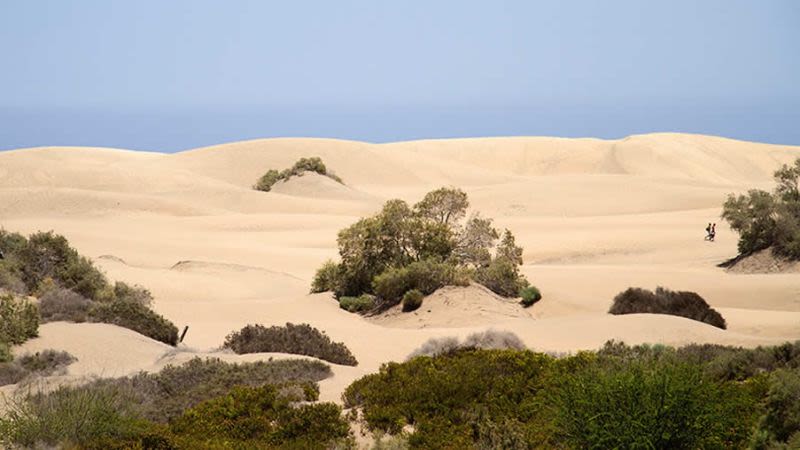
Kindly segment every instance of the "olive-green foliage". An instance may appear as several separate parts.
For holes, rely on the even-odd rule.
[[[528,286],[523,288],[519,290],[519,295],[521,298],[521,304],[526,307],[530,307],[537,302],[542,298],[540,291],[534,286]]]
[[[454,265],[437,261],[433,259],[426,260],[413,262],[403,267],[388,269],[373,279],[373,290],[375,294],[383,299],[395,304],[401,300],[406,292],[414,289],[419,291],[424,295],[429,295],[438,289],[447,285],[468,285],[470,279]]]
[[[143,432],[146,425],[137,419],[134,410],[135,406],[129,392],[122,391],[114,387],[62,387],[50,393],[36,393],[11,401],[6,415],[0,418],[0,444],[20,446],[24,448],[37,448],[43,446],[90,448],[103,448],[97,444],[103,441],[125,441]]]
[[[0,386],[17,383],[32,375],[45,376],[49,376],[60,372],[67,366],[77,359],[71,355],[62,351],[46,350],[32,354],[28,354],[18,357],[11,362],[0,362]]]
[[[505,297],[513,297],[517,296],[520,290],[528,286],[528,281],[519,272],[518,266],[511,261],[505,258],[494,258],[488,266],[478,268],[475,274],[475,281],[483,285],[498,295]]]
[[[261,325],[247,325],[239,331],[233,332],[226,337],[223,347],[229,348],[238,354],[273,352],[290,353],[311,356],[337,364],[356,366],[357,360],[343,343],[333,341],[325,334],[307,324],[296,325],[288,322],[285,326],[273,326],[268,328]]]
[[[798,192],[798,182],[800,178],[800,157],[791,165],[784,165],[773,174],[777,185],[773,193],[760,190],[751,190],[745,195],[730,195],[724,204],[722,217],[729,222],[731,228],[741,234],[738,244],[739,252],[744,255],[770,247],[779,255],[792,259],[800,259],[800,192]]]
[[[337,290],[337,282],[339,278],[339,266],[334,262],[328,259],[317,271],[313,279],[310,292],[313,293],[318,293]]]
[[[325,449],[341,441],[351,439],[348,422],[342,417],[341,407],[331,403],[307,404],[293,407],[292,402],[310,400],[315,397],[283,395],[276,386],[266,385],[259,387],[234,387],[228,394],[202,403],[188,410],[170,425],[171,430],[177,437],[178,442],[188,437],[194,445],[213,447],[223,444],[255,448],[292,448]]]
[[[0,295],[0,342],[17,345],[22,343],[31,338],[38,336],[39,316],[37,306],[26,299],[18,298],[9,294]]]
[[[54,288],[46,291],[39,299],[39,310],[41,318],[43,322],[61,321],[66,321],[78,323],[89,321],[89,312],[92,305],[92,301],[68,289]]]
[[[90,321],[113,324],[127,328],[161,342],[175,346],[178,340],[178,329],[174,324],[142,304],[131,301],[117,300],[110,303],[100,303],[93,305],[89,312]]]
[[[365,312],[374,308],[376,304],[375,300],[375,296],[368,294],[363,294],[358,297],[340,297],[339,302],[340,308],[350,312]]]
[[[405,363],[389,363],[382,366],[379,373],[365,376],[349,386],[342,397],[346,407],[361,407],[368,429],[397,433],[407,424],[413,424],[417,431],[408,438],[412,448],[472,448],[477,442],[489,439],[490,430],[501,424],[506,431],[519,435],[532,444],[541,443],[538,433],[536,396],[544,386],[545,374],[556,361],[551,357],[527,351],[497,350],[461,350],[433,358],[425,356],[417,357]]]
[[[800,369],[790,370],[780,369],[770,374],[769,387],[765,402],[766,412],[761,424],[761,428],[771,439],[779,442],[788,440],[794,435],[800,432]]]
[[[10,348],[9,344],[3,341],[0,341],[0,363],[5,363],[13,359],[13,355]]]
[[[562,373],[547,402],[552,409],[557,439],[572,448],[649,448],[662,449],[685,448],[739,448],[747,441],[756,418],[756,399],[748,386],[732,383],[721,383],[711,380],[704,374],[702,366],[678,361],[638,359],[593,364],[576,370]]]
[[[252,188],[262,191],[270,191],[274,184],[282,180],[287,180],[294,176],[301,176],[306,172],[314,172],[328,177],[342,184],[341,178],[328,171],[320,157],[311,157],[309,158],[302,158],[296,162],[291,168],[279,172],[273,169],[266,172],[256,183]]]
[[[413,311],[417,309],[422,305],[424,294],[420,291],[416,289],[413,289],[406,292],[402,299],[402,310],[405,312],[409,312]]]
[[[527,282],[519,272],[518,266],[522,263],[522,249],[515,244],[513,234],[506,230],[501,243],[496,250],[497,255],[493,260],[491,251],[499,235],[491,224],[491,219],[485,219],[476,214],[461,224],[469,204],[466,193],[457,188],[441,188],[429,193],[412,208],[403,200],[391,200],[386,203],[378,214],[362,219],[339,232],[337,240],[340,257],[340,263],[326,262],[316,275],[312,283],[311,292],[333,291],[337,298],[358,296],[365,293],[376,295],[383,307],[399,303],[407,290],[417,289],[427,295],[446,284],[466,285],[471,278],[504,296],[515,297],[520,287],[527,286]],[[419,273],[423,270],[434,273]]]
[[[608,313],[616,315],[641,313],[666,314],[684,317],[709,324],[722,329],[726,329],[726,322],[719,312],[710,307],[704,299],[694,292],[682,291],[672,291],[658,286],[655,293],[641,288],[629,288],[616,296]]]

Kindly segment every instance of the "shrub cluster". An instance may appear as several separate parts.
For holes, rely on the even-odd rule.
[[[317,400],[319,391],[316,382],[331,375],[330,368],[323,363],[303,360],[229,364],[216,359],[202,360],[197,358],[181,366],[168,366],[159,373],[142,373],[133,377],[97,381],[78,387],[64,387],[50,392],[34,393],[13,399],[6,415],[0,418],[0,446],[18,446],[36,448],[47,446],[89,448],[142,448],[167,449],[202,448],[330,448],[334,442],[346,444],[350,439],[348,428],[339,408],[331,404],[297,405],[298,401]]]
[[[469,335],[461,343],[456,337],[431,338],[410,354],[408,358],[409,359],[419,356],[435,356],[449,353],[465,349],[512,349],[521,350],[526,348],[523,342],[516,334],[506,331],[488,330],[486,331],[473,333]]]
[[[0,294],[0,343],[7,345],[17,345],[22,343],[31,338],[38,336],[39,315],[37,307],[26,299],[16,297],[10,294]]]
[[[363,294],[358,297],[341,297],[339,300],[339,307],[349,312],[364,312],[372,310],[376,305],[376,300],[375,296],[368,294]]]
[[[644,313],[676,315],[705,323],[726,330],[726,322],[719,312],[710,307],[704,299],[694,292],[682,291],[672,291],[658,286],[655,292],[639,288],[629,288],[616,296],[608,313],[616,315]]]
[[[333,173],[329,171],[323,162],[320,157],[312,157],[308,158],[302,158],[295,163],[291,168],[280,171],[272,169],[265,173],[256,183],[252,188],[262,191],[270,191],[274,184],[280,181],[289,179],[295,176],[301,176],[306,172],[314,172],[330,178],[339,183],[343,183],[341,179]]]
[[[422,304],[423,299],[424,295],[420,290],[416,289],[411,289],[404,294],[402,300],[402,312],[410,312],[415,310],[419,308]]]
[[[357,360],[346,346],[342,343],[334,342],[325,334],[307,324],[294,324],[288,323],[284,326],[273,326],[268,328],[261,325],[247,325],[239,331],[233,332],[226,337],[223,347],[228,348],[239,354],[271,352],[287,353],[311,356],[337,364],[353,366],[357,365]]]
[[[528,286],[520,289],[519,295],[522,299],[521,304],[526,307],[529,307],[538,302],[542,297],[540,291],[534,286]]]
[[[15,384],[31,376],[48,376],[63,372],[66,367],[77,359],[71,355],[62,351],[46,350],[32,354],[28,354],[18,357],[11,362],[0,363],[0,386],[11,384]]]
[[[0,229],[0,245],[5,257],[0,263],[0,288],[26,295],[35,295],[39,297],[39,311],[42,321],[105,322],[128,328],[170,345],[176,345],[178,331],[176,326],[151,310],[152,294],[146,289],[139,286],[131,286],[123,282],[109,283],[105,276],[87,259],[72,248],[64,237],[50,232],[38,232],[27,238],[17,233],[10,233]]]
[[[445,285],[466,285],[473,280],[506,297],[515,297],[529,284],[519,270],[522,260],[522,248],[517,246],[513,234],[506,229],[501,237],[490,221],[476,214],[464,221],[469,204],[466,192],[455,188],[441,188],[426,194],[424,198],[412,207],[402,200],[389,200],[378,214],[362,219],[339,232],[337,240],[340,262],[326,261],[316,274],[311,285],[311,292],[333,291],[337,298],[359,296],[363,294],[375,295],[382,307],[399,304],[407,292],[415,289],[426,295]]]
[[[745,195],[729,195],[723,206],[722,218],[728,221],[732,229],[739,233],[738,250],[743,256],[770,247],[779,255],[794,260],[800,259],[800,189],[800,157],[792,165],[784,165],[773,174],[777,185],[772,193],[761,190],[751,190]]]
[[[610,341],[602,350],[558,358],[525,350],[484,350],[460,347],[455,339],[444,342],[446,351],[438,351],[439,344],[431,345],[426,351],[436,356],[417,356],[403,363],[386,363],[377,374],[368,375],[352,383],[342,396],[346,407],[360,408],[366,428],[379,432],[398,433],[409,424],[416,429],[408,438],[410,448],[744,448],[782,448],[800,438],[800,369],[788,368],[796,359],[781,356],[793,351],[800,343],[755,350],[784,363],[772,365],[779,368],[739,380],[726,379],[709,368],[707,363],[744,350],[718,346],[692,346],[678,349],[662,346],[628,346]]]

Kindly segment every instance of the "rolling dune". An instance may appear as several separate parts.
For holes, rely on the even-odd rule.
[[[727,193],[770,187],[774,169],[800,156],[800,147],[776,146],[705,136],[661,133],[608,141],[596,139],[522,138],[454,139],[377,144],[323,139],[269,139],[234,143],[170,154],[87,148],[45,148],[0,152],[0,227],[25,233],[49,229],[65,235],[80,252],[91,257],[111,278],[147,286],[156,297],[154,308],[180,326],[191,327],[178,351],[110,325],[53,323],[42,326],[42,336],[23,345],[22,352],[51,348],[67,350],[80,358],[69,370],[68,377],[124,375],[140,370],[153,370],[197,354],[221,355],[229,360],[252,360],[276,355],[224,355],[217,351],[227,334],[247,324],[311,323],[351,349],[361,364],[357,368],[334,366],[335,377],[322,383],[322,400],[335,400],[353,379],[376,370],[383,361],[401,360],[430,337],[460,336],[489,328],[512,330],[535,350],[561,352],[597,348],[609,339],[672,344],[704,342],[750,346],[800,339],[800,278],[795,274],[736,274],[715,266],[736,254],[736,237],[718,218]],[[438,292],[415,314],[392,313],[376,320],[341,311],[329,294],[307,295],[312,273],[327,259],[336,257],[336,232],[361,217],[377,210],[389,197],[416,201],[429,190],[445,185],[459,186],[470,195],[471,209],[493,218],[497,226],[511,229],[525,250],[523,272],[543,292],[543,300],[527,311],[475,288]],[[658,285],[697,292],[729,320],[727,331],[682,318],[656,315],[611,316],[606,313],[614,295],[632,285],[652,289]],[[319,156],[346,184],[313,174],[293,178],[268,193],[251,190],[252,183],[270,168],[281,169],[306,156]],[[703,241],[706,223],[718,222],[717,243]]]

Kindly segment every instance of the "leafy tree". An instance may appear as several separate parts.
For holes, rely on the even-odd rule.
[[[479,267],[488,265],[491,260],[490,248],[494,247],[495,243],[499,237],[497,230],[492,225],[492,219],[486,218],[482,218],[479,214],[475,214],[468,220],[463,228],[457,235],[453,253],[453,257],[458,263],[474,267]]]
[[[768,247],[775,242],[777,217],[776,216],[776,205],[774,197],[768,192],[761,190],[750,190],[747,195],[730,195],[723,206],[722,218],[728,221],[732,229],[738,232],[740,236],[738,247],[740,253],[746,255]]]
[[[414,206],[419,215],[445,225],[450,225],[455,223],[463,218],[469,205],[467,194],[463,191],[457,188],[451,188],[443,187],[426,194],[422,201],[421,201]]]
[[[501,241],[497,248],[497,258],[502,258],[507,260],[516,265],[522,265],[523,261],[522,257],[523,249],[516,245],[514,236],[507,228],[504,233]]]

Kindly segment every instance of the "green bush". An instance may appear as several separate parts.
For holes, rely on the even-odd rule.
[[[340,308],[350,312],[365,312],[374,308],[376,304],[374,295],[364,294],[358,297],[340,297],[339,302]]]
[[[617,365],[593,365],[561,374],[557,387],[552,390],[548,402],[551,406],[559,440],[572,448],[741,448],[748,440],[757,415],[756,402],[747,386],[731,383],[722,384],[709,380],[704,374],[701,366],[683,363],[640,360],[630,360]]]
[[[13,355],[11,351],[10,347],[8,343],[0,340],[0,363],[4,363],[13,360]]]
[[[270,191],[276,182],[288,180],[295,176],[301,176],[306,172],[314,172],[330,178],[339,183],[343,183],[340,177],[328,171],[320,157],[311,157],[309,158],[302,158],[295,163],[291,168],[278,172],[277,170],[271,169],[264,174],[255,184],[252,188],[262,191]]]
[[[113,324],[130,329],[158,341],[175,346],[178,340],[178,330],[176,326],[165,318],[139,303],[124,301],[114,301],[107,304],[101,303],[93,305],[89,312],[90,321]]]
[[[655,293],[641,288],[630,288],[615,297],[609,313],[614,315],[643,313],[676,315],[705,323],[726,330],[726,323],[723,317],[715,310],[708,305],[704,299],[694,292],[682,291],[672,291],[658,286]]]
[[[9,294],[0,295],[0,342],[17,345],[21,344],[27,340],[38,336],[39,316],[37,306],[26,299],[17,298]]]
[[[761,429],[765,431],[770,438],[779,442],[786,442],[794,435],[800,432],[800,370],[778,370],[770,374],[769,385],[765,406],[766,412],[761,424]]]
[[[307,324],[295,325],[288,322],[284,327],[274,326],[268,328],[261,325],[248,325],[239,331],[228,334],[222,347],[229,348],[238,354],[274,352],[297,354],[311,356],[337,364],[353,366],[357,365],[357,361],[348,348],[342,343],[333,342],[328,336]]]
[[[424,296],[422,292],[416,289],[413,289],[407,292],[406,292],[402,299],[402,312],[410,312],[415,310],[419,308],[422,304]]]
[[[395,304],[401,301],[406,292],[413,290],[418,290],[424,295],[429,295],[438,289],[447,285],[468,285],[469,281],[455,266],[431,259],[415,262],[404,267],[398,268],[390,268],[374,278],[373,289],[376,295],[390,304]]]
[[[180,439],[185,436],[191,438],[194,443],[214,448],[222,444],[246,447],[292,448],[331,448],[334,444],[351,439],[348,422],[342,417],[341,408],[331,403],[309,404],[293,407],[292,402],[312,399],[304,397],[285,396],[276,386],[266,385],[259,387],[235,387],[224,396],[204,402],[187,411],[170,425],[172,432]]]
[[[336,292],[339,281],[339,266],[332,261],[328,260],[317,271],[312,282],[311,293],[318,293],[330,291]]]
[[[478,269],[475,276],[475,280],[495,293],[501,296],[510,298],[515,297],[519,294],[520,290],[528,286],[528,282],[519,272],[517,265],[513,262],[504,258],[494,258],[489,265]]]
[[[542,297],[540,291],[534,286],[523,287],[519,292],[519,296],[522,298],[521,303],[524,307],[529,307],[538,302]]]

